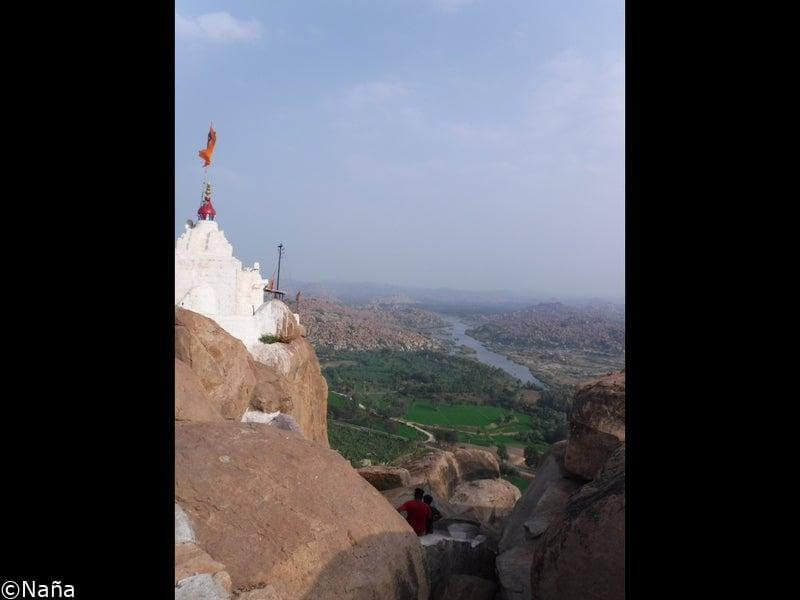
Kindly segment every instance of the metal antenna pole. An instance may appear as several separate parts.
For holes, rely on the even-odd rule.
[[[279,251],[278,265],[277,274],[276,285],[275,287],[276,291],[280,290],[280,284],[279,286],[280,278],[280,273],[281,259],[284,247],[282,243],[280,243],[278,247]]]

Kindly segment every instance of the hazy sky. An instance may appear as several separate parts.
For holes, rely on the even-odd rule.
[[[263,276],[271,274],[279,241],[287,247],[282,275],[296,279],[374,281],[428,287],[508,289],[546,294],[623,296],[624,288],[624,2],[556,0],[269,0],[212,2],[176,0],[176,237],[187,218],[195,218],[201,195],[203,170],[197,151],[204,146],[210,120],[219,134],[210,173],[218,222],[244,263],[261,262]]]

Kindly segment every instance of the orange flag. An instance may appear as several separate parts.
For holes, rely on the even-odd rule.
[[[205,162],[203,166],[206,167],[210,165],[212,153],[213,153],[216,140],[216,133],[214,129],[212,124],[209,131],[208,135],[207,146],[205,149],[199,151],[199,155]]]

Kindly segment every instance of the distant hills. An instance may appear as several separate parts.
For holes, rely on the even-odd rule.
[[[287,293],[287,297],[293,297],[297,291],[301,291],[303,296],[312,297],[326,297],[345,304],[387,303],[391,304],[414,303],[445,312],[461,312],[465,314],[473,312],[488,312],[492,307],[496,311],[515,311],[541,302],[560,302],[566,305],[579,307],[611,305],[624,306],[624,299],[578,298],[556,297],[514,291],[498,290],[408,287],[384,283],[341,281],[321,281],[284,280],[280,285]]]
[[[568,349],[616,354],[623,354],[625,337],[624,307],[610,303],[588,305],[580,307],[571,307],[559,302],[537,304],[514,312],[484,316],[479,319],[480,324],[467,332],[474,337],[492,343],[530,349]]]
[[[308,338],[315,347],[336,350],[377,350],[382,349],[405,350],[433,350],[442,348],[442,344],[432,335],[446,324],[441,318],[426,310],[419,308],[412,302],[399,301],[385,302],[374,301],[364,305],[348,305],[331,298],[313,298],[302,297],[297,311],[307,331]]]

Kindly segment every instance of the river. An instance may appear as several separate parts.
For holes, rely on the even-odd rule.
[[[516,363],[501,355],[486,348],[481,342],[465,333],[467,326],[461,319],[452,315],[438,314],[451,325],[447,331],[454,339],[457,345],[464,345],[476,351],[475,358],[488,365],[499,368],[526,383],[530,382],[543,389],[547,389],[546,385],[536,378],[526,366]]]

